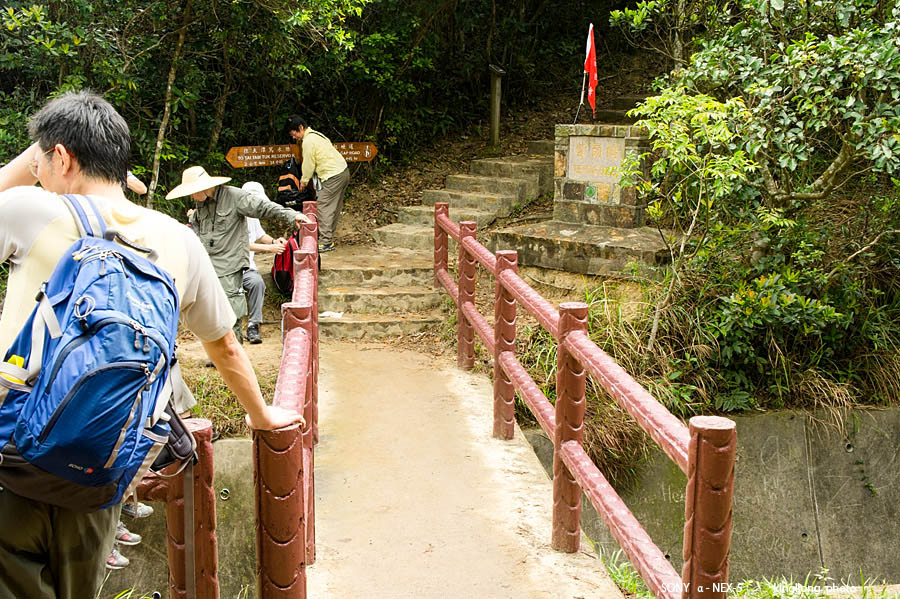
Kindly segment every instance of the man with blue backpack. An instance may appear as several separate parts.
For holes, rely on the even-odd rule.
[[[245,409],[250,428],[269,430],[302,423],[301,414],[266,405],[250,363],[231,330],[236,319],[201,242],[188,228],[165,215],[130,203],[123,193],[131,142],[127,124],[109,103],[90,92],[67,93],[49,102],[30,120],[29,132],[35,143],[0,169],[0,258],[11,263],[0,325],[0,597],[78,599],[96,596],[113,540],[123,498],[128,496],[166,441],[169,429],[166,390],[178,319],[198,337],[223,378]]]

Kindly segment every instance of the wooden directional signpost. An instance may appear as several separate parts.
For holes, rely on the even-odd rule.
[[[280,166],[291,157],[299,155],[298,146],[292,144],[257,146],[243,146],[230,148],[225,158],[233,167],[238,168],[266,166]]]
[[[226,159],[230,165],[236,168],[274,166],[280,166],[292,156],[300,158],[300,146],[292,144],[284,144],[282,145],[252,146],[239,146],[230,148],[226,155]],[[341,142],[333,145],[341,153],[347,162],[369,162],[378,154],[378,150],[372,142]]]
[[[347,162],[367,162],[372,160],[379,153],[374,144],[370,142],[341,142],[334,144],[335,148],[341,153]]]

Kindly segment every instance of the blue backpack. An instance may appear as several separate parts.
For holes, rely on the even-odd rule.
[[[132,244],[113,230],[107,230],[98,210],[89,197],[65,195],[65,203],[74,216],[81,236],[63,255],[49,279],[41,287],[34,310],[13,343],[0,366],[0,485],[19,495],[50,504],[85,512],[108,508],[128,497],[168,440],[170,428],[165,411],[169,396],[163,392],[173,358],[179,313],[179,299],[172,277],[154,264],[155,252]],[[135,250],[148,254],[147,259],[115,242],[115,238]]]

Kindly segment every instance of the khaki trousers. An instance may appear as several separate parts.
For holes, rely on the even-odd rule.
[[[340,173],[331,177],[322,183],[322,187],[317,196],[317,205],[319,217],[319,245],[334,243],[334,235],[337,228],[339,217],[343,207],[344,197],[350,179],[349,167]]]
[[[239,343],[243,342],[241,330],[241,318],[247,315],[247,302],[243,287],[243,271],[236,272],[218,277],[221,285],[236,316],[236,321],[233,327],[233,331]]]

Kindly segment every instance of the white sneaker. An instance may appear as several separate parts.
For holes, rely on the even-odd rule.
[[[152,507],[141,502],[136,502],[128,501],[122,505],[122,513],[133,518],[146,518],[153,514],[153,509]]]
[[[130,560],[126,557],[120,554],[115,544],[112,550],[106,561],[105,565],[107,569],[115,570],[125,568],[130,564]]]
[[[127,546],[131,546],[139,544],[143,538],[138,534],[130,532],[120,520],[117,527],[115,538],[117,542]]]

